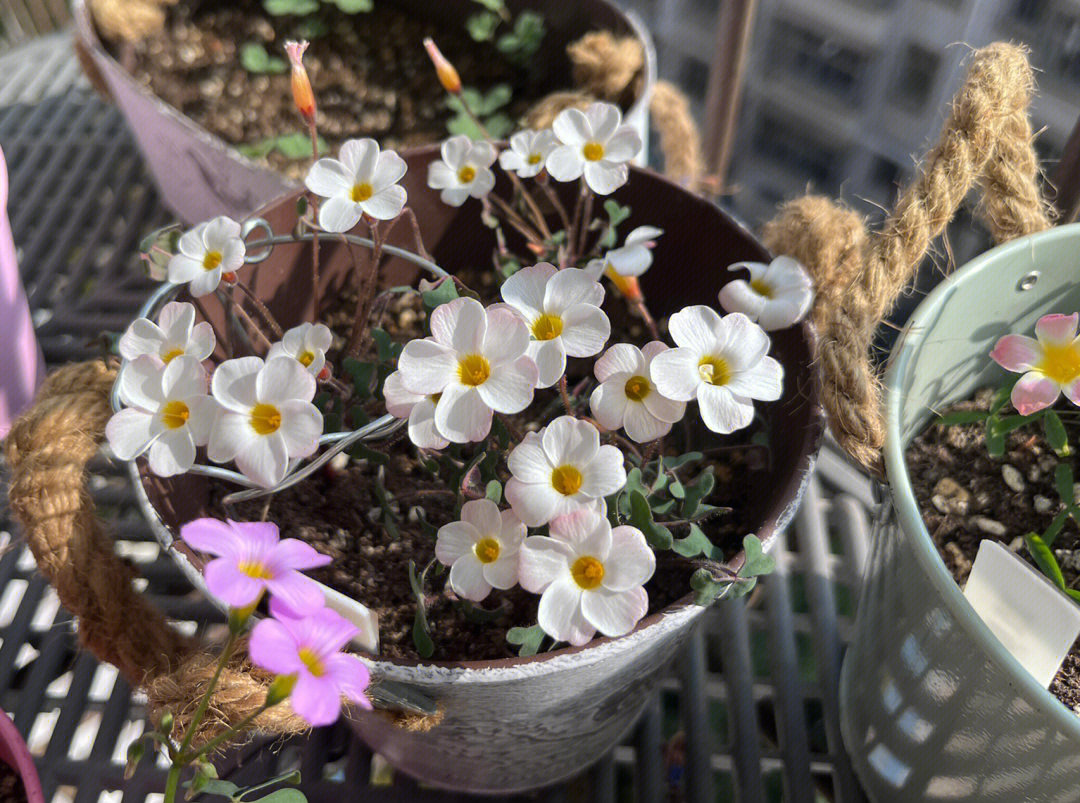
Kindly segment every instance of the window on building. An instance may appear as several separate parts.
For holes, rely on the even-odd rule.
[[[1050,4],[1050,0],[1015,0],[1010,16],[1017,21],[1027,24],[1037,24],[1040,20],[1045,19],[1048,15]]]
[[[904,53],[890,91],[890,98],[894,103],[911,111],[921,110],[930,99],[933,93],[934,81],[937,75],[941,61],[940,55],[918,45],[910,44]]]
[[[865,53],[824,34],[811,31],[793,23],[781,20],[773,24],[766,47],[769,57],[766,61],[766,73],[809,83],[827,92],[848,105],[858,105],[862,77],[866,72],[868,59]]]
[[[700,101],[705,99],[709,77],[709,65],[693,57],[687,57],[682,59],[679,69],[678,85],[693,99]]]
[[[876,186],[891,188],[897,186],[901,182],[903,175],[903,171],[897,163],[890,159],[878,156],[874,158],[870,176],[872,184]]]
[[[831,190],[833,177],[838,174],[844,147],[838,143],[825,143],[811,133],[799,121],[766,112],[757,119],[752,136],[753,148],[757,154],[802,182],[808,180],[824,191]]]

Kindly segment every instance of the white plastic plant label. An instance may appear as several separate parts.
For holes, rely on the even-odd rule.
[[[971,605],[1007,650],[1045,687],[1049,686],[1080,632],[1080,608],[1021,558],[994,540],[982,540],[964,594]]]

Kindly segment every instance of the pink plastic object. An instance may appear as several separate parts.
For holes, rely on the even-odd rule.
[[[4,712],[0,710],[0,761],[15,769],[21,780],[29,803],[44,803],[44,795],[33,759],[23,738],[11,720]],[[6,195],[6,170],[5,175],[4,187]]]
[[[2,150],[0,150],[0,438],[5,437],[15,418],[32,400],[37,388],[44,376],[44,360],[35,336],[27,300],[19,272],[7,209],[8,193],[8,174]]]

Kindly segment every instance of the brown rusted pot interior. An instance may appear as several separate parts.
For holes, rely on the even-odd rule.
[[[651,312],[660,319],[692,303],[718,307],[717,294],[722,286],[739,275],[726,269],[736,261],[768,261],[770,255],[751,233],[710,202],[692,194],[652,171],[633,167],[630,181],[612,196],[620,203],[631,207],[631,217],[619,227],[623,236],[639,225],[657,225],[665,231],[655,247],[653,267],[640,278]],[[771,458],[767,481],[748,490],[752,529],[768,547],[780,526],[785,526],[792,516],[819,445],[823,427],[819,402],[820,380],[813,362],[813,331],[806,323],[772,333],[773,353],[785,369],[783,396],[778,401],[759,405],[770,432]],[[436,146],[404,151],[409,169],[403,181],[427,246],[437,264],[452,273],[467,266],[490,266],[495,237],[481,221],[478,202],[471,200],[458,209],[447,206],[426,185],[427,165],[439,155]],[[242,276],[285,328],[314,319],[310,243],[278,245],[266,261],[242,269]],[[142,481],[152,504],[175,535],[182,523],[208,514],[209,480],[189,474],[164,480],[149,473],[141,460]],[[342,243],[324,243],[321,248],[321,297],[327,299],[349,282],[354,263]],[[290,231],[296,222],[296,194],[271,203],[261,214],[278,234]],[[420,268],[396,258],[384,262],[382,284],[387,287],[417,282]],[[389,243],[412,249],[410,226],[401,222],[393,231]],[[216,301],[206,305],[206,312],[218,330],[223,328],[222,310]],[[494,666],[523,659],[506,659],[493,662],[460,662],[456,666]],[[572,204],[577,184],[560,185],[566,204]],[[723,444],[722,438],[707,433],[699,448]],[[509,184],[501,174],[495,191],[508,198]],[[201,561],[177,542],[197,567]],[[729,564],[738,569],[743,560],[741,553]],[[366,254],[360,253],[360,265],[367,265]],[[689,604],[689,596],[676,605]]]

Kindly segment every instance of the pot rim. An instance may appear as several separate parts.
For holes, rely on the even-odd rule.
[[[152,101],[162,110],[174,117],[211,145],[222,148],[233,158],[250,168],[278,178],[291,186],[301,186],[299,182],[246,156],[234,145],[210,131],[154,93],[140,82],[107,51],[99,36],[86,0],[72,0],[71,5],[76,35],[81,40],[93,57],[106,61],[122,76],[129,87]],[[643,79],[640,92],[631,105],[624,112],[624,118],[643,115],[646,122],[653,91],[659,76],[658,61],[654,42],[644,21],[634,10],[622,8],[610,0],[591,0],[624,19],[635,39],[641,44],[643,52]]]
[[[694,605],[692,592],[664,608],[642,619],[632,631],[619,637],[598,636],[583,646],[569,646],[532,656],[470,661],[438,661],[419,659],[393,659],[365,654],[363,659],[386,678],[415,679],[415,674],[425,674],[427,679],[505,681],[509,676],[534,674],[528,668],[554,661],[553,669],[580,663],[578,655],[591,650],[589,664],[600,660],[608,654],[622,652],[633,647],[645,630],[662,625],[667,617],[689,616],[688,609],[697,609],[693,619],[707,608]],[[786,486],[775,491],[776,500],[757,535],[761,539],[765,553],[771,551],[779,535],[792,521],[810,481],[824,434],[825,421],[820,399],[822,380],[819,370],[810,370],[810,385],[799,390],[810,405],[810,424],[801,433],[802,468],[793,472]],[[161,544],[167,548],[191,583],[220,608],[226,607],[207,590],[201,572],[177,544],[177,538],[161,518],[146,492],[137,459],[127,463],[139,507]],[[666,185],[686,195],[687,203],[707,205],[731,226],[758,242],[747,226],[720,207],[688,191],[678,183],[650,168],[631,165],[631,172]],[[403,157],[423,157],[438,153],[439,143],[432,143],[401,150]],[[799,324],[810,354],[814,355],[817,336],[810,319],[806,318]],[[298,190],[283,193],[254,212],[251,216],[263,216],[265,211],[291,200]],[[737,571],[745,558],[742,550],[726,564]],[[320,583],[324,591],[352,600]]]
[[[29,803],[43,803],[44,798],[40,780],[32,755],[21,734],[7,713],[0,709],[0,751],[3,755],[0,759],[18,775]]]
[[[1030,249],[1034,243],[1062,239],[1080,239],[1080,222],[1056,227],[1017,239],[990,249],[961,267],[932,290],[918,306],[905,326],[891,356],[884,380],[885,392],[886,432],[884,459],[889,496],[909,546],[950,612],[961,622],[989,656],[1004,666],[1029,699],[1039,702],[1058,728],[1080,740],[1080,717],[1069,709],[1037,681],[1004,646],[970,604],[939,556],[920,513],[905,461],[905,446],[900,429],[901,411],[904,399],[903,378],[911,368],[915,352],[930,333],[945,303],[960,284],[978,281],[985,276],[989,281],[1000,262]]]

